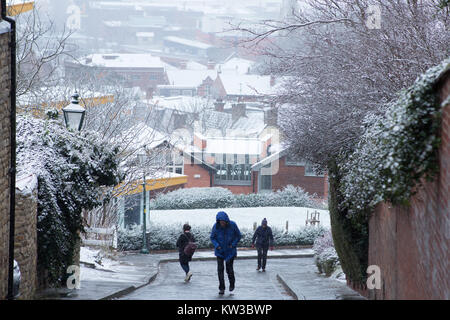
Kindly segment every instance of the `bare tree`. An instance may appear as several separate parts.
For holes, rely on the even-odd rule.
[[[395,97],[396,92],[410,85],[417,76],[449,55],[449,45],[450,41],[449,26],[450,19],[447,11],[440,9],[438,0],[393,1],[375,0],[305,0],[303,7],[293,12],[288,22],[264,21],[253,30],[238,24],[237,29],[246,30],[251,36],[244,45],[258,44],[268,39],[259,49],[267,58],[263,72],[280,76],[284,80],[276,100],[280,108],[281,128],[287,142],[295,153],[323,167],[341,151],[351,150],[362,131],[365,115],[382,110],[384,104]],[[370,5],[379,9],[380,29],[369,24],[373,14]]]
[[[22,13],[16,16],[17,34],[16,40],[17,52],[16,58],[17,64],[17,97],[36,95],[42,94],[43,87],[50,88],[62,78],[61,68],[62,60],[65,56],[71,56],[71,53],[67,45],[67,41],[73,32],[64,28],[61,32],[57,31],[54,21],[48,16],[42,13],[39,8],[38,4],[35,4],[32,10],[28,12]]]

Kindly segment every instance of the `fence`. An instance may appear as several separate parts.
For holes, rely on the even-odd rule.
[[[82,238],[82,242],[84,245],[101,246],[117,248],[117,233],[115,228],[85,228],[86,234]],[[94,234],[94,239],[88,236],[89,234]]]

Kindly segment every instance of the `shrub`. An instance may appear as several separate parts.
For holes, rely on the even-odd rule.
[[[178,224],[164,225],[151,223],[147,230],[148,234],[147,239],[147,245],[150,250],[172,250],[176,249],[176,242],[182,231],[182,223]],[[317,238],[325,233],[326,229],[322,227],[307,226],[295,232],[285,233],[283,229],[272,228],[275,244],[276,246],[287,245],[312,245]],[[127,229],[118,230],[118,249],[123,251],[128,250],[138,250],[142,248],[142,227],[135,225]],[[201,226],[193,227],[191,231],[195,238],[199,248],[203,249],[213,247],[210,240],[210,236],[212,225],[210,226]],[[250,247],[252,242],[253,230],[246,228],[240,229],[242,237],[239,243],[239,247]]]
[[[101,205],[101,196],[105,186],[112,187],[121,181],[122,175],[119,169],[118,148],[104,141],[95,133],[86,131],[78,132],[71,131],[57,121],[53,120],[44,120],[23,116],[17,116],[17,156],[18,172],[33,173],[38,177],[37,247],[38,255],[37,267],[39,274],[45,274],[45,279],[39,279],[47,285],[56,286],[62,285],[67,277],[67,267],[73,264],[74,253],[79,237],[78,232],[83,231],[82,218],[82,209],[90,210]]]
[[[315,262],[317,266],[320,273],[325,273],[326,276],[330,276],[336,269],[340,265],[338,256],[334,247],[332,235],[331,230],[327,230],[323,235],[316,238],[314,242],[313,248],[315,257]]]
[[[180,209],[191,209],[214,208],[222,208],[231,207],[233,202],[233,195],[230,190],[218,187],[214,187],[212,188],[192,188],[180,189],[164,194],[160,194],[150,202],[150,209],[155,210]]]
[[[233,195],[228,189],[219,187],[207,188],[194,188],[180,189],[164,194],[160,194],[150,202],[150,209],[155,210],[197,209],[216,208],[243,207],[301,207],[322,208],[322,205],[312,199],[310,195],[301,188],[288,185],[283,189],[275,192],[244,194]]]

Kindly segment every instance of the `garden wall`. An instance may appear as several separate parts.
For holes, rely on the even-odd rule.
[[[15,213],[16,217],[15,222],[15,244],[14,257],[20,268],[21,275],[20,292],[19,300],[33,299],[37,286],[37,197],[37,177],[34,175],[29,175],[16,180],[16,208]]]
[[[9,219],[10,211],[9,190],[10,186],[9,179],[10,157],[10,120],[9,116],[10,82],[10,59],[9,42],[10,34],[8,31],[8,24],[0,19],[0,299],[4,299],[7,295],[8,279],[9,234]]]
[[[450,94],[450,71],[446,71],[440,79],[436,86],[441,101],[447,101],[447,105],[443,107],[442,128],[441,132],[442,142],[439,152],[439,161],[440,171],[434,182],[425,182],[415,195],[410,199],[411,207],[394,207],[386,203],[382,203],[377,206],[369,221],[369,265],[376,265],[380,266],[382,286],[380,290],[371,290],[368,295],[374,299],[450,299],[450,278],[448,274],[450,257],[450,106],[447,99]]]

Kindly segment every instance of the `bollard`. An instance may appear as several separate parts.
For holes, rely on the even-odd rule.
[[[286,224],[286,230],[285,232],[287,235],[288,231],[289,224],[287,219]]]

